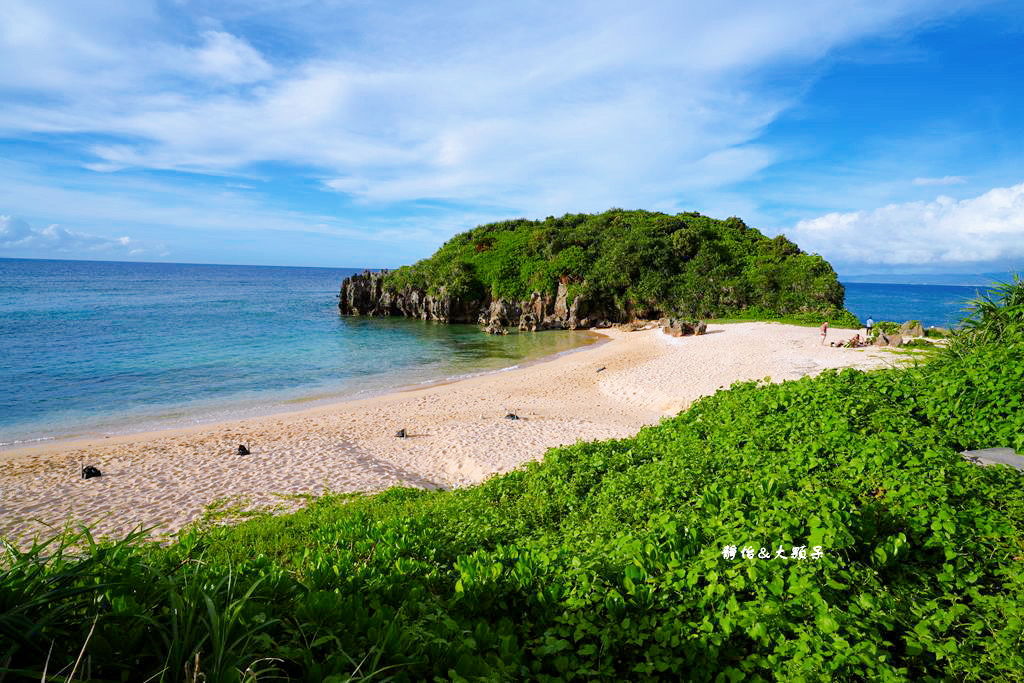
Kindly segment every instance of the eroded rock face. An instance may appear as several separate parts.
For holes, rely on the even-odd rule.
[[[559,283],[555,296],[534,291],[528,300],[518,301],[499,299],[481,301],[465,300],[447,295],[442,288],[441,295],[433,296],[421,289],[408,286],[399,291],[384,289],[383,282],[388,271],[366,272],[346,278],[342,283],[339,298],[339,310],[343,315],[400,316],[450,323],[477,323],[492,333],[512,327],[525,331],[534,331],[548,329],[578,329],[610,327],[614,323],[629,319],[624,311],[606,311],[599,307],[593,307],[582,296],[576,296],[569,304],[567,284]]]
[[[491,323],[482,328],[485,333],[496,335],[507,335],[508,331],[506,327],[496,323]]]
[[[566,319],[568,316],[567,291],[567,284],[563,282],[560,282],[557,290],[553,313],[555,317],[562,319]]]
[[[345,315],[388,316],[400,316],[451,323],[468,323],[475,322],[479,314],[472,302],[468,302],[448,296],[443,289],[439,296],[431,296],[421,289],[408,286],[399,291],[384,290],[383,281],[387,271],[373,272],[366,271],[346,278],[342,283],[339,298],[339,311]]]

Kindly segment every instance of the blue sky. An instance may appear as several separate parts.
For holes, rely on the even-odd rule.
[[[980,273],[1024,268],[1024,12],[1018,2],[906,0],[789,0],[694,2],[462,2],[404,3],[300,0],[4,1],[0,34],[0,257],[54,258],[390,268],[427,256],[454,234],[490,220],[633,208],[739,217],[768,235],[783,234],[832,261],[841,275],[929,272]]]

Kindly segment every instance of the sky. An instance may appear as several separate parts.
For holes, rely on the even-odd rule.
[[[806,251],[822,254],[843,276],[1024,271],[1024,13],[1018,0],[736,0],[623,3],[546,1],[397,3],[353,0],[0,0],[0,257],[348,267],[396,267],[428,256],[455,234],[490,221],[600,212],[612,207],[739,217],[768,236],[784,234]]]

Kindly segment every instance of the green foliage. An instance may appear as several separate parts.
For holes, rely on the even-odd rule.
[[[1020,471],[968,464],[958,451],[995,445],[1024,449],[1024,341],[1011,310],[979,315],[969,344],[908,369],[870,372],[847,370],[780,384],[741,382],[630,438],[552,449],[541,462],[453,493],[397,489],[373,496],[323,496],[295,515],[259,517],[235,527],[194,528],[169,548],[143,544],[136,535],[114,544],[95,544],[85,531],[22,552],[9,546],[0,585],[0,665],[21,677],[39,679],[43,670],[69,672],[80,649],[87,655],[91,680],[190,680],[199,671],[208,681],[254,680],[269,674],[294,680],[343,681],[365,678],[405,680],[1021,680],[1024,669],[1024,492]],[[822,546],[820,559],[726,559],[721,550],[728,545],[769,550]],[[1005,290],[994,307],[1014,307],[1019,291]],[[82,541],[86,551],[71,556],[66,549]]]
[[[844,291],[830,265],[817,255],[806,254],[783,236],[768,239],[736,218],[721,221],[690,212],[673,216],[654,212],[613,209],[599,215],[571,214],[538,222],[521,219],[480,226],[452,238],[431,257],[388,274],[384,287],[397,291],[409,286],[437,295],[444,291],[477,305],[493,299],[528,300],[534,291],[554,296],[561,281],[572,287],[572,298],[583,297],[593,311],[605,311],[612,317],[672,315],[709,318],[742,311],[759,311],[768,316],[824,313],[852,318],[843,308]]]
[[[968,304],[968,315],[964,320],[961,327],[953,337],[949,348],[951,353],[959,355],[968,352],[976,347],[991,344],[998,344],[1019,339],[1024,325],[1024,281],[1015,273],[1011,282],[998,284],[990,290]]]

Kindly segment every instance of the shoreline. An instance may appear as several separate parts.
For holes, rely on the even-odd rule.
[[[706,336],[670,338],[657,329],[634,332],[605,330],[608,341],[589,344],[516,368],[374,396],[266,416],[150,432],[59,442],[46,442],[0,452],[0,534],[18,542],[71,520],[89,523],[99,535],[121,535],[141,524],[166,537],[200,518],[209,503],[227,498],[243,499],[252,507],[296,509],[301,503],[293,497],[326,492],[374,492],[395,486],[450,488],[470,485],[542,457],[549,448],[584,441],[624,438],[685,408],[695,399],[738,381],[765,378],[782,381],[841,367],[878,368],[899,362],[890,354],[869,349],[843,349],[820,345],[817,329],[775,323],[710,324]],[[82,481],[80,473],[83,463],[99,467],[104,476]],[[246,444],[253,454],[238,456],[238,444]],[[398,429],[407,429],[407,439],[394,436]],[[513,412],[521,419],[504,419]]]
[[[471,372],[406,384],[389,384],[357,392],[353,395],[303,396],[271,402],[265,409],[216,409],[230,413],[224,417],[205,418],[206,413],[177,424],[170,420],[162,420],[158,417],[143,416],[136,420],[129,420],[110,431],[90,432],[86,426],[73,433],[0,443],[0,461],[23,454],[34,454],[39,451],[55,450],[61,447],[79,447],[83,444],[123,442],[126,438],[137,437],[151,438],[155,435],[194,431],[242,421],[270,419],[280,416],[290,416],[322,408],[329,408],[359,400],[371,400],[382,396],[455,383],[469,379],[506,372],[546,362],[608,342],[608,337],[595,330],[581,330],[590,340],[574,347],[517,361],[508,366]],[[131,427],[139,424],[156,423],[153,427],[138,429]]]

